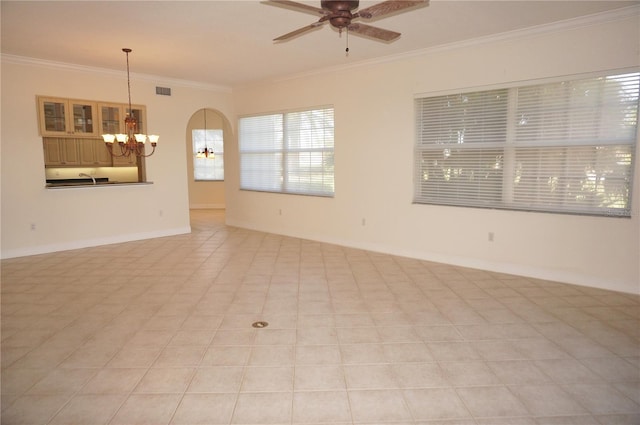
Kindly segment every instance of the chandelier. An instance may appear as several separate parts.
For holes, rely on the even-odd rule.
[[[215,154],[213,148],[208,146],[207,135],[207,129],[206,112],[207,114],[206,108],[203,108],[204,116],[204,147],[197,149],[196,154],[196,158],[202,158],[215,159]]]
[[[102,136],[106,146],[110,154],[115,157],[128,157],[132,155],[140,157],[148,157],[154,154],[159,135],[149,135],[138,133],[138,121],[133,115],[133,111],[131,101],[130,76],[129,71],[129,54],[132,50],[128,48],[123,48],[122,51],[126,53],[127,69],[128,95],[128,112],[125,118],[125,134],[103,134]],[[148,155],[145,155],[145,142],[149,141],[153,149]],[[117,142],[119,149],[114,148],[114,142]]]

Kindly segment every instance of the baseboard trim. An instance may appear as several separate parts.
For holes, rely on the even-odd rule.
[[[448,255],[424,251],[409,250],[382,244],[377,244],[327,237],[320,235],[300,235],[283,233],[272,230],[258,229],[250,223],[227,218],[227,225],[257,231],[301,239],[311,240],[345,247],[415,259],[481,270],[496,273],[570,284],[638,295],[640,294],[637,283],[611,279],[563,270],[536,267],[528,265],[486,260]]]
[[[3,250],[0,255],[0,259],[6,259],[44,254],[55,252],[72,250],[121,243],[149,239],[186,234],[191,233],[191,226],[182,227],[151,232],[128,234],[102,238],[81,240],[22,248]]]

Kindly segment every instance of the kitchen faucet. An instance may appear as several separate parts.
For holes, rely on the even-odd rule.
[[[89,178],[93,181],[93,185],[96,185],[96,181],[94,177],[85,173],[80,173],[79,176],[82,177],[87,177]]]

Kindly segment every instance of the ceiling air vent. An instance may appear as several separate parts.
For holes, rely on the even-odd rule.
[[[158,95],[171,96],[171,88],[165,87],[161,87],[157,86],[156,89],[156,94]]]

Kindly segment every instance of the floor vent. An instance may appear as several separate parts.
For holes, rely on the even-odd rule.
[[[157,85],[156,90],[156,94],[159,95],[171,96],[171,88],[165,87],[158,87]]]

